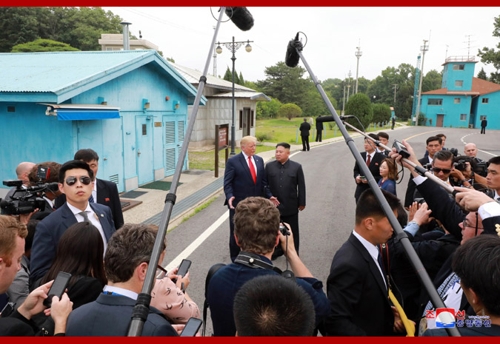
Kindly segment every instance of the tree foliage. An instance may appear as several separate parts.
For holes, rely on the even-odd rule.
[[[286,103],[288,104],[283,104],[278,111],[278,117],[285,117],[289,119],[290,120],[295,117],[298,117],[302,115],[302,109],[298,106],[296,104],[290,103]]]
[[[352,118],[345,120],[350,124],[360,130],[364,131],[373,120],[373,109],[370,100],[367,95],[361,93],[357,93],[349,98],[349,100],[346,104],[345,111],[346,115],[352,115],[357,118]]]
[[[38,39],[31,42],[19,44],[12,48],[12,52],[39,52],[60,51],[78,51],[78,49],[74,48],[69,45],[65,43],[55,41],[46,39]]]
[[[122,33],[121,18],[110,11],[105,11],[99,7],[0,7],[0,52],[10,52],[13,46],[34,41],[39,38],[62,42],[82,51],[96,51],[102,49],[98,41],[103,33]]]
[[[490,76],[490,82],[500,83],[500,75],[499,71],[500,67],[500,50],[497,50],[494,48],[483,47],[482,49],[478,50],[478,55],[483,63],[488,64],[492,64],[496,70],[496,72],[492,72]],[[494,17],[494,29],[492,33],[493,37],[500,37],[500,16]],[[500,42],[496,46],[497,49],[500,49]]]
[[[482,69],[478,72],[477,77],[478,78],[484,80],[488,80],[486,72],[485,73],[484,68],[480,68]]]
[[[259,101],[257,104],[256,111],[256,115],[258,119],[276,118],[278,117],[278,113],[282,104],[280,101],[274,98],[271,98],[271,101]]]
[[[391,111],[390,106],[389,106],[385,104],[373,104],[373,117],[372,122],[375,123],[382,123],[387,122],[390,120],[391,116]]]

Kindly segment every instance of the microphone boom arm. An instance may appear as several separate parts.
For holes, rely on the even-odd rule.
[[[353,139],[351,138],[339,116],[307,62],[302,53],[302,45],[296,45],[296,51],[302,61],[331,114],[353,155],[357,163],[367,178],[369,184],[382,207],[392,226],[399,238],[411,263],[430,297],[432,304],[437,308],[446,308],[442,300],[436,290],[426,270],[406,234],[397,220],[382,192],[356,146]],[[457,328],[445,328],[450,336],[461,336]]]

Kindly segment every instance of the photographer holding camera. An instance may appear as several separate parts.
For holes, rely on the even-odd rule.
[[[234,223],[235,227],[234,234],[235,240],[241,251],[233,263],[223,266],[211,277],[207,290],[207,297],[215,336],[234,336],[236,332],[233,311],[233,304],[236,293],[246,282],[258,276],[267,275],[279,275],[283,273],[273,265],[271,260],[275,247],[280,244],[295,276],[293,278],[287,270],[283,275],[295,281],[312,299],[315,311],[315,326],[317,327],[328,314],[330,309],[328,300],[323,290],[323,283],[315,278],[301,260],[296,252],[290,227],[286,224],[288,235],[284,235],[279,229],[280,225],[280,213],[272,201],[262,197],[248,197],[239,202],[235,210]]]
[[[485,178],[475,173],[474,171],[477,170],[477,165],[476,161],[472,158],[468,156],[458,156],[454,158],[453,170],[450,175],[451,178],[453,178],[453,185],[458,186],[477,189],[481,190],[486,188],[487,183]]]

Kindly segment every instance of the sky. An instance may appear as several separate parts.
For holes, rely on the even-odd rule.
[[[249,53],[245,51],[246,42],[235,53],[236,73],[242,73],[245,80],[254,81],[266,79],[265,69],[285,60],[287,44],[299,31],[304,45],[303,56],[316,78],[321,81],[331,78],[351,78],[355,81],[356,75],[372,80],[388,67],[398,67],[402,62],[416,66],[425,39],[428,49],[420,60],[424,74],[431,70],[442,71],[442,65],[447,57],[476,57],[475,75],[483,68],[488,73],[494,71],[493,65],[482,64],[476,52],[484,47],[495,48],[500,43],[500,39],[492,36],[495,16],[500,16],[500,7],[247,7],[254,19],[254,25],[249,31],[242,31],[224,15],[216,38],[218,42],[231,42],[233,35],[236,42],[249,40],[253,50]],[[165,57],[173,58],[177,64],[204,72],[210,54],[209,74],[214,75],[214,48],[212,42],[219,16],[219,7],[103,7],[131,23],[128,30],[138,38],[140,29],[143,38],[157,45]],[[217,75],[223,76],[228,68],[232,68],[231,51],[223,46],[223,53],[216,56]],[[358,63],[355,53],[360,46],[361,56]],[[308,70],[301,60],[299,65]]]

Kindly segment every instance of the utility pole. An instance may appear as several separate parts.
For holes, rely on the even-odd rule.
[[[214,45],[213,62],[213,76],[216,77],[217,77],[217,57],[216,48]],[[214,25],[213,29],[215,30],[216,28]]]
[[[348,82],[347,89],[348,87],[347,97],[347,101],[349,100],[350,92],[351,83],[350,85],[351,77],[351,71],[349,70],[348,76],[349,78],[348,77]]]
[[[428,48],[427,44],[428,40],[423,40],[424,44],[421,48],[422,54],[422,67],[420,73],[420,77],[418,94],[417,107],[415,117],[415,126],[418,126],[418,119],[420,110],[421,102],[421,95],[423,76],[423,71],[424,63],[425,53],[428,49]]]
[[[394,108],[396,104],[396,96],[397,88],[397,84],[393,84],[394,88]]]
[[[355,94],[359,93],[358,92],[358,78],[359,64],[359,60],[362,55],[362,53],[359,46],[355,48],[358,50],[356,50],[355,55],[357,58],[356,76],[355,90]]]

